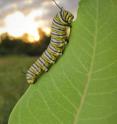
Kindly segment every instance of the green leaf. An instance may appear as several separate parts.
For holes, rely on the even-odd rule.
[[[72,32],[69,43],[63,55],[53,67],[45,74],[39,79],[35,85],[31,85],[29,88],[19,101],[12,112],[9,120],[9,124],[117,124],[117,13],[117,0],[83,0],[80,2],[78,16],[77,20],[73,23]]]

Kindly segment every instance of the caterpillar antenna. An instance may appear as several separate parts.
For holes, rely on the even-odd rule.
[[[62,9],[57,3],[55,0],[52,0],[60,10]]]

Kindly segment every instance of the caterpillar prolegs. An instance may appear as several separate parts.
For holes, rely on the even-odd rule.
[[[74,17],[70,12],[66,10],[62,7],[62,8],[54,1],[57,6],[60,10],[53,19],[51,29],[51,39],[49,44],[47,48],[42,54],[36,61],[29,69],[27,72],[26,77],[28,83],[31,84],[35,83],[36,79],[44,72],[47,72],[50,66],[55,63],[57,59],[58,59],[60,55],[61,56],[64,50],[67,43],[67,27],[71,27],[72,22]]]

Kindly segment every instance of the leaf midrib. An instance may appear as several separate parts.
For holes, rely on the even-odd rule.
[[[92,77],[93,70],[95,61],[96,52],[96,48],[97,44],[96,45],[97,41],[98,29],[98,17],[99,9],[98,11],[99,5],[98,1],[99,2],[98,0],[96,2],[97,5],[96,10],[96,17],[95,26],[94,41],[93,52],[90,66],[89,71],[87,73],[87,78],[85,84],[84,82],[85,85],[83,93],[81,97],[80,103],[78,107],[77,106],[77,110],[73,121],[73,124],[78,124],[79,120],[80,114],[84,105],[87,95],[89,87],[90,81]]]

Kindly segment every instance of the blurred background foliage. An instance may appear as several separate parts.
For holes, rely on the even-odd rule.
[[[25,55],[34,56],[39,55],[45,50],[49,43],[50,39],[49,35],[48,37],[40,28],[39,32],[41,39],[40,38],[39,42],[35,42],[29,43],[31,42],[26,42],[19,38],[20,39],[10,38],[10,36],[6,33],[1,36],[0,51],[0,56],[9,55],[23,55],[21,54]]]
[[[24,72],[26,72],[26,71],[29,67],[37,58],[37,56],[41,55],[41,53],[45,50],[48,45],[50,41],[50,37],[48,36],[40,29],[40,31],[39,29],[40,38],[39,42],[35,42],[29,43],[31,42],[26,42],[20,38],[16,38],[18,39],[12,37],[12,38],[6,33],[5,33],[1,35],[0,52],[0,124],[7,124],[9,115],[12,109],[18,100],[22,95],[24,93],[28,86],[26,81]]]
[[[13,55],[15,56],[8,56],[0,57],[0,124],[7,124],[8,118],[9,115],[13,107],[17,101],[21,96],[24,92],[28,86],[25,79],[25,75],[22,73],[22,69],[28,67],[25,65],[30,65],[35,58],[35,57],[30,58],[32,57],[21,56],[17,56]]]
[[[42,33],[43,35],[43,39],[38,42],[31,43],[25,42],[20,39],[10,39],[7,35],[3,38],[1,43],[0,44],[0,124],[7,124],[9,115],[12,109],[18,100],[22,95],[24,93],[28,86],[26,81],[24,72],[26,72],[26,71],[29,67],[37,58],[37,56],[41,55],[41,53],[45,50],[48,45],[50,41],[50,37],[45,35],[43,31]]]

